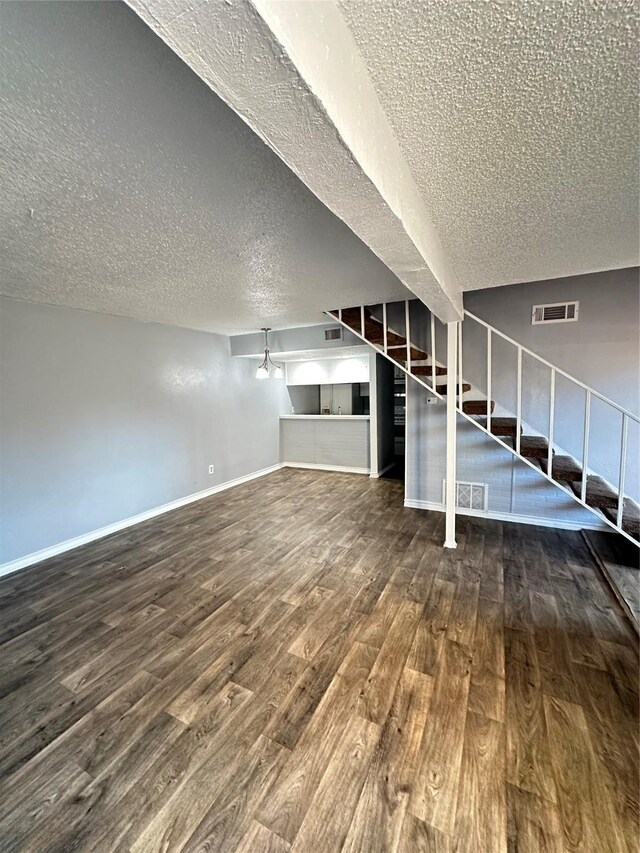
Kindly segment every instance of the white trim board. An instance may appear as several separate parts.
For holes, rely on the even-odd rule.
[[[192,494],[81,535],[0,565],[0,577],[4,576],[79,547],[165,513],[268,474],[284,467],[282,463],[274,465]]]
[[[383,476],[386,472],[394,467],[395,461],[386,466],[381,470],[376,473],[369,473],[370,478],[379,478]]]
[[[456,508],[456,515],[461,515],[524,524],[571,530],[611,530],[604,522],[600,525],[595,522],[591,524],[564,520],[489,511],[485,512],[474,510]],[[404,506],[408,508],[422,509],[444,513],[445,509],[444,504],[420,500],[405,499]]]
[[[322,470],[332,472],[363,474],[370,475],[370,469],[346,466],[328,465],[313,463],[291,462],[286,462],[282,463],[283,467],[317,470]]]

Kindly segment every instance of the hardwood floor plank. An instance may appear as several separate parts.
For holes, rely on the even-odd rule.
[[[551,746],[551,751],[558,798],[558,808],[565,849],[571,851],[609,850],[613,853],[626,853],[627,846],[608,793],[596,769],[585,718],[581,707],[552,697],[545,697],[544,704]]]
[[[506,712],[505,717],[507,736],[507,779],[511,784],[536,794],[549,801],[556,802],[556,793],[551,764],[540,676],[533,638],[529,632],[507,628],[505,632],[506,652]]]
[[[269,797],[264,800],[256,814],[257,819],[267,827],[289,842],[294,841],[322,778],[338,747],[348,720],[354,714],[361,691],[377,656],[377,650],[355,641],[350,649],[282,771]]]
[[[507,853],[507,835],[506,830],[507,818],[505,780],[505,737],[504,724],[470,711],[467,714],[458,798],[460,805],[456,813],[455,835],[459,851],[470,851],[489,850],[493,853]]]
[[[422,609],[421,605],[411,601],[402,601],[396,612],[396,616],[384,641],[367,680],[361,699],[359,711],[365,718],[382,726],[385,721],[396,692],[396,688],[409,653]]]
[[[455,584],[437,579],[433,583],[422,616],[418,624],[407,662],[406,666],[433,677],[436,673],[447,627],[455,590]]]
[[[452,836],[454,831],[460,775],[471,668],[471,660],[464,648],[449,640],[445,641],[435,682],[432,699],[420,749],[420,770],[418,780],[410,798],[409,809],[415,816],[442,832]]]
[[[373,753],[380,737],[380,727],[354,714],[347,724],[342,736],[340,752],[329,765],[312,800],[292,847],[292,853],[308,853],[312,850],[321,850],[325,853],[339,853],[344,844]]]
[[[507,844],[508,853],[564,853],[565,848],[562,837],[562,831],[556,805],[516,786],[507,783],[507,803],[508,811]]]
[[[403,823],[396,853],[454,853],[454,847],[455,841],[449,836],[440,832],[428,824],[418,819],[409,812],[405,812]]]
[[[419,769],[418,764],[419,750],[433,688],[433,678],[405,668],[394,693],[391,709],[383,727],[380,739],[374,753],[345,844],[342,849],[343,853],[358,853],[365,850],[369,853],[390,853],[397,849],[410,793]]]
[[[477,619],[473,644],[471,678],[468,703],[469,710],[500,722],[504,721],[505,705],[504,622],[504,612],[502,603],[480,598],[478,602]]]
[[[290,845],[281,838],[257,822],[253,821],[237,847],[234,853],[288,853],[290,850]]]

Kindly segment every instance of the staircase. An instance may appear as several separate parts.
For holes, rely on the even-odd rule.
[[[486,397],[474,392],[470,383],[465,381],[460,372],[456,378],[456,408],[460,414],[607,524],[635,544],[640,543],[640,508],[624,491],[627,462],[628,427],[630,422],[640,423],[640,418],[555,366],[466,310],[458,340],[458,363],[462,366],[462,330],[467,324],[480,326],[486,337]],[[384,303],[374,306],[361,306],[330,311],[327,315],[340,323],[399,367],[432,394],[443,399],[447,394],[447,368],[436,359],[436,319],[418,299],[401,303]],[[621,418],[618,486],[613,486],[589,467],[589,431],[593,398],[615,410]],[[580,388],[585,398],[581,461],[559,450],[553,440],[556,402],[556,380],[559,376]],[[546,435],[524,434],[522,417],[523,355],[550,370],[549,419]],[[492,398],[492,353],[497,337],[515,347],[517,352],[516,411],[514,416],[494,416],[496,402]]]

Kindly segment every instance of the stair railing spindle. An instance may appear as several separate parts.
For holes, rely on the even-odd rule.
[[[492,382],[492,332],[491,328],[487,327],[487,429],[490,434],[491,432],[491,404]]]
[[[360,308],[361,328],[361,335],[364,340],[366,340],[365,329],[365,308],[362,304]]]
[[[550,401],[549,424],[548,452],[547,469],[548,476],[552,478],[553,452],[553,437],[554,423],[555,401],[555,390],[556,378],[555,369],[551,369],[550,386]]]
[[[383,346],[384,354],[387,355],[388,347],[388,342],[387,319],[387,303],[383,303]]]
[[[589,445],[590,421],[591,397],[591,392],[587,390],[585,398],[585,410],[582,459],[582,467],[583,467],[581,483],[581,502],[586,503],[587,472]]]
[[[407,357],[407,370],[410,374],[411,370],[411,354],[410,331],[410,308],[409,301],[405,299],[405,331],[406,335]]]
[[[523,360],[522,355],[522,347],[518,346],[517,351],[517,389],[516,412],[516,431],[515,448],[517,453],[520,454],[521,434],[521,421],[522,399],[522,364]]]
[[[616,526],[621,529],[624,503],[624,496],[626,465],[627,447],[628,427],[628,421],[627,416],[623,413],[622,418],[621,449],[620,461],[619,484],[618,503],[616,519]]]

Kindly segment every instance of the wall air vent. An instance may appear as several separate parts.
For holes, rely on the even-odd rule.
[[[578,321],[579,301],[572,302],[556,303],[540,305],[536,305],[532,307],[532,325],[543,324],[569,322]]]
[[[324,329],[324,337],[325,341],[329,341],[342,340],[342,327],[335,327],[331,328]]]
[[[476,483],[456,481],[456,508],[471,510],[478,513],[486,513],[488,505],[488,485],[485,483]],[[445,504],[446,486],[446,481],[443,479],[442,503]]]

